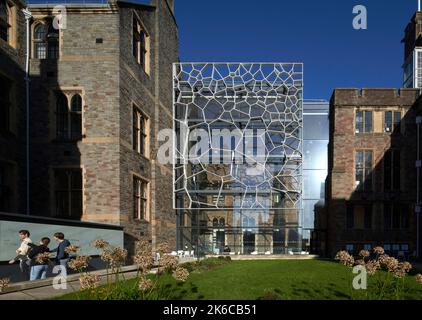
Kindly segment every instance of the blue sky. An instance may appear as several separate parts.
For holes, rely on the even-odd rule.
[[[417,0],[322,0],[318,1],[300,0],[176,0],[175,10],[179,28],[181,61],[229,61],[305,62],[305,99],[329,99],[334,88],[361,87],[400,87],[402,83],[403,46],[401,42],[404,34],[404,29],[417,8]],[[352,10],[355,5],[365,5],[368,11],[368,30],[354,30],[352,26],[353,16]]]

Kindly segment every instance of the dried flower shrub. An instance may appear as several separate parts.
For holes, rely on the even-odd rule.
[[[50,258],[50,254],[49,252],[46,252],[38,254],[35,258],[35,262],[39,264],[44,264],[48,262],[49,262]]]
[[[179,281],[185,282],[188,278],[189,276],[189,274],[188,270],[182,267],[177,267],[175,271],[172,274],[173,278]]]
[[[67,247],[66,247],[64,251],[68,254],[77,254],[80,249],[80,247],[75,245],[71,245]]]
[[[126,260],[127,254],[127,250],[121,248],[115,247],[117,248],[108,248],[103,251],[101,255],[101,259],[109,265],[111,269],[118,269],[124,265]]]
[[[400,262],[395,258],[387,255],[382,247],[377,247],[372,250],[377,257],[373,260],[366,261],[370,254],[368,251],[362,250],[358,255],[362,258],[355,261],[353,256],[351,256],[347,251],[341,251],[337,253],[336,258],[342,264],[348,267],[359,265],[365,266],[368,275],[373,276],[378,275],[378,270],[382,270],[386,271],[386,274],[380,272],[375,283],[378,290],[378,298],[380,299],[384,298],[387,293],[387,288],[393,289],[389,291],[395,292],[395,298],[398,299],[400,298],[405,286],[404,279],[408,273],[412,270],[412,265],[408,262]],[[422,282],[422,276],[418,279]]]
[[[104,249],[110,245],[109,242],[106,241],[102,239],[100,239],[93,241],[91,244],[91,246],[97,249]]]
[[[79,280],[81,287],[82,290],[91,290],[97,288],[99,283],[100,283],[101,279],[99,275],[87,274],[79,278]]]
[[[79,272],[83,272],[82,271],[87,269],[89,265],[89,263],[91,259],[89,256],[77,256],[77,257],[73,259],[68,262],[68,265],[70,269],[75,270]]]
[[[417,274],[419,275],[415,275],[417,276],[415,277],[417,282],[420,284],[422,284],[422,274]]]
[[[368,258],[370,256],[370,252],[366,250],[361,250],[359,254],[359,256],[363,258],[364,260],[364,258]]]
[[[0,279],[0,292],[1,292],[5,289],[7,289],[10,285],[10,278],[4,278]]]
[[[351,255],[346,251],[341,251],[339,252],[338,252],[335,258],[335,259],[340,261],[341,264],[348,267],[353,267],[355,263],[355,261],[352,255]]]
[[[178,261],[178,257],[169,255],[167,254],[162,257],[160,261],[160,265],[164,270],[169,271],[173,270],[173,269],[177,268],[179,262]]]
[[[383,248],[379,246],[377,248],[376,246],[373,250],[374,253],[378,255],[384,255],[385,253],[385,252],[384,248]]]
[[[138,287],[140,291],[145,292],[151,290],[153,288],[154,284],[152,280],[144,278],[142,278],[139,283],[139,285]]]

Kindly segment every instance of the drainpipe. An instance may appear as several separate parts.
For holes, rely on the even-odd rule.
[[[30,216],[30,181],[29,183],[30,177],[30,140],[29,142],[30,135],[29,128],[30,122],[29,118],[30,114],[29,110],[30,108],[30,88],[29,65],[30,27],[30,21],[32,17],[31,11],[27,8],[22,10],[25,17],[26,23],[26,55],[25,53],[26,59],[25,73],[26,93],[26,214]]]

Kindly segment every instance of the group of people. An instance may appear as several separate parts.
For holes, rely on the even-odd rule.
[[[49,268],[50,260],[45,260],[37,259],[38,255],[46,253],[57,253],[54,261],[56,265],[60,265],[61,276],[67,277],[67,263],[69,260],[69,255],[66,251],[66,248],[70,246],[70,242],[66,240],[64,234],[60,232],[55,233],[53,237],[58,243],[57,247],[53,249],[48,249],[51,241],[49,237],[43,237],[40,241],[38,245],[34,244],[30,238],[30,232],[27,230],[20,230],[19,235],[21,242],[20,247],[16,250],[17,256],[13,259],[9,261],[9,264],[13,264],[19,262],[21,272],[23,273],[26,280],[29,276],[30,281],[42,279],[46,279],[48,268]]]

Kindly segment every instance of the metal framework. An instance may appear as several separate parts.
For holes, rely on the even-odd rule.
[[[265,209],[302,209],[303,116],[303,65],[299,63],[181,63],[174,65],[173,71],[174,81],[174,129],[176,133],[174,171],[174,208],[182,210],[199,209],[213,210],[228,209],[260,210]],[[215,130],[225,130],[216,137]],[[210,141],[204,142],[207,135]]]

